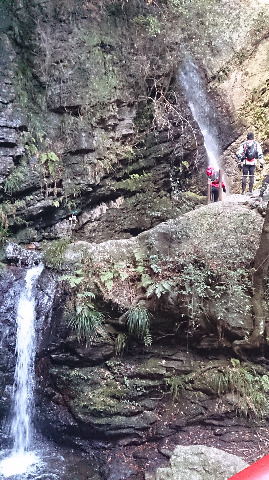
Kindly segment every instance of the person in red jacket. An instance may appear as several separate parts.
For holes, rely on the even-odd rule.
[[[218,172],[216,172],[214,168],[210,165],[209,164],[206,171],[207,175],[211,181],[210,182],[210,186],[211,196],[210,194],[211,200],[212,198],[214,202],[217,202],[219,198],[219,183]],[[224,192],[226,192],[226,188],[224,183],[222,181],[222,188]]]
[[[211,177],[211,183],[210,183],[212,195],[212,198],[214,202],[217,202],[219,198],[219,189],[220,185],[219,184],[219,180],[217,176],[213,181]],[[222,181],[222,186],[223,192],[226,192],[226,188],[224,183]]]

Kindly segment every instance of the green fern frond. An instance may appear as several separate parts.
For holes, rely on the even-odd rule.
[[[74,332],[79,342],[86,341],[86,346],[93,341],[102,329],[102,325],[104,320],[104,315],[100,312],[95,309],[93,303],[79,303],[76,307],[74,315],[70,318],[69,325]]]
[[[145,345],[151,345],[150,324],[150,314],[148,310],[145,306],[139,305],[131,306],[126,313],[126,322],[129,333],[135,337],[139,339],[143,339]]]

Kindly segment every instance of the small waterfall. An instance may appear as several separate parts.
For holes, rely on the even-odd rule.
[[[196,65],[189,59],[187,59],[180,73],[180,82],[183,87],[191,110],[194,118],[199,126],[204,138],[204,144],[207,152],[208,162],[215,170],[219,170],[219,153],[216,129],[214,125],[214,113],[205,91]]]
[[[44,267],[42,263],[27,270],[25,281],[25,285],[20,295],[17,312],[17,333],[16,350],[17,358],[14,381],[13,394],[12,398],[13,402],[12,413],[13,418],[10,431],[13,442],[13,448],[10,456],[2,461],[0,465],[0,472],[6,477],[13,475],[22,474],[27,470],[29,466],[38,461],[38,459],[34,453],[30,451],[32,436],[32,431],[31,420],[33,408],[34,384],[35,335],[35,285]]]

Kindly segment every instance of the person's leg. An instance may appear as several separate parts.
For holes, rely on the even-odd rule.
[[[255,165],[251,166],[249,166],[249,193],[252,193],[254,181],[254,179]]]
[[[214,186],[212,186],[212,191],[213,201],[216,202],[218,201],[219,195],[219,188],[218,188]]]
[[[248,167],[247,165],[243,165],[243,169],[242,182],[242,195],[245,192],[247,179],[248,171]]]

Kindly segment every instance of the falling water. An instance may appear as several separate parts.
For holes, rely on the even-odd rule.
[[[34,399],[34,371],[35,355],[37,344],[36,311],[36,285],[43,268],[42,264],[27,270],[23,288],[20,293],[16,314],[17,329],[16,346],[16,364],[12,400],[11,419],[9,433],[12,443],[11,451],[5,448],[0,450],[0,480],[75,480],[83,480],[87,479],[98,480],[104,477],[98,475],[99,464],[92,455],[86,457],[78,451],[57,445],[50,441],[39,432],[35,431],[33,427]],[[50,314],[53,302],[55,287],[55,281],[51,278],[42,297],[42,307],[38,321],[39,326],[43,324],[46,315]],[[9,298],[13,299],[16,288],[11,288],[3,302]],[[6,431],[2,433],[0,429],[0,438],[6,439]]]
[[[35,334],[35,303],[34,288],[39,276],[44,268],[41,262],[39,265],[31,268],[27,271],[25,279],[25,286],[20,295],[17,312],[17,333],[16,350],[17,358],[14,381],[12,401],[13,401],[12,413],[13,417],[10,431],[13,442],[13,448],[10,456],[4,459],[0,465],[0,472],[6,477],[23,473],[33,464],[38,462],[38,458],[34,452],[31,452],[32,430],[31,419],[33,407],[34,383]]]
[[[218,160],[219,156],[219,152],[217,138],[217,133],[214,124],[214,115],[213,110],[205,91],[196,65],[189,59],[187,59],[180,73],[180,81],[185,91],[188,102],[194,118],[199,126],[203,136],[209,164],[213,166],[215,170],[219,170],[219,164]]]

